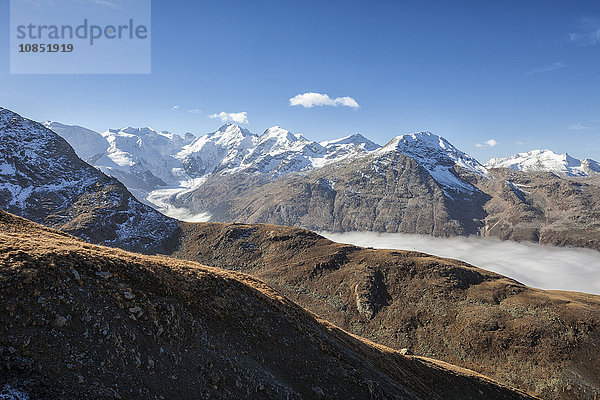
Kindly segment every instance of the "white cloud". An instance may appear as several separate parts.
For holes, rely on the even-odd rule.
[[[521,146],[525,144],[525,143],[521,141],[517,141],[516,144],[517,146]]]
[[[170,108],[172,109],[170,110],[174,111],[180,108],[180,106],[176,105]]]
[[[571,290],[596,294],[600,294],[600,283],[597,266],[600,265],[600,252],[586,249],[545,246],[531,243],[520,243],[490,238],[463,237],[449,238],[438,238],[429,236],[385,233],[381,234],[369,232],[353,232],[337,234],[329,233],[321,234],[334,241],[378,248],[410,250],[415,250],[443,257],[458,259],[481,268],[505,275],[528,285],[544,289]]]
[[[600,19],[596,18],[583,18],[580,22],[580,26],[578,32],[569,33],[569,38],[571,42],[584,46],[591,45],[595,45],[600,43]]]
[[[564,68],[568,66],[568,65],[560,61],[559,61],[552,64],[543,66],[536,68],[529,72],[529,74],[533,74],[537,73],[548,72]]]
[[[571,125],[567,128],[570,130],[584,130],[591,129],[591,127],[582,125],[583,124],[577,123],[572,125]]]
[[[226,112],[220,112],[220,113],[209,115],[209,118],[214,119],[219,119],[223,122],[233,122],[237,123],[248,124],[247,112],[230,113]]]
[[[479,148],[483,148],[492,147],[496,146],[498,143],[497,141],[493,139],[489,139],[482,144],[483,143],[476,143],[475,146]]]
[[[196,114],[200,114],[202,111],[200,109],[196,108],[194,109],[189,109],[188,112],[191,113]]]
[[[349,107],[355,109],[361,108],[354,98],[350,97],[339,97],[332,99],[327,94],[308,92],[303,94],[299,94],[289,99],[289,106],[301,106],[307,108],[311,108],[315,106],[335,106],[333,107],[342,106]]]
[[[108,7],[114,9],[121,9],[123,8],[122,5],[114,1],[102,0],[93,0],[93,3],[100,6]]]
[[[571,41],[577,43],[581,45],[594,45],[600,42],[600,29],[594,31],[582,33],[570,33],[569,36]]]

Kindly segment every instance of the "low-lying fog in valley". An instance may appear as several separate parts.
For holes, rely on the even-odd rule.
[[[368,247],[417,251],[449,258],[458,259],[481,268],[496,272],[517,280],[527,285],[544,289],[570,290],[596,294],[600,294],[600,281],[598,277],[600,270],[600,252],[586,249],[554,247],[530,243],[521,243],[485,238],[471,237],[441,238],[422,235],[365,232],[335,233],[321,232],[320,234],[334,241]]]

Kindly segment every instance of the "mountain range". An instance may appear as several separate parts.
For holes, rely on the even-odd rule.
[[[365,231],[415,233],[442,236],[469,235],[494,236],[502,239],[525,240],[556,245],[570,245],[600,249],[599,198],[600,167],[593,159],[578,160],[566,154],[556,154],[549,150],[538,150],[502,159],[493,159],[484,164],[458,149],[444,138],[429,132],[421,132],[396,136],[383,147],[358,134],[319,143],[276,126],[258,135],[236,124],[226,124],[214,132],[198,137],[188,133],[185,137],[148,128],[127,128],[98,133],[79,127],[46,121],[45,125],[69,141],[80,156],[105,173],[118,179],[141,201],[170,216],[183,220],[284,224],[320,231]]]
[[[484,165],[489,168],[510,168],[518,171],[539,172],[552,172],[562,176],[584,176],[582,177],[597,176],[600,174],[600,164],[596,161],[589,159],[577,159],[572,157],[566,153],[562,154],[557,154],[549,150],[536,150],[520,154],[505,158],[493,158]]]
[[[481,372],[500,382],[554,399],[592,399],[600,393],[597,362],[593,355],[598,345],[598,296],[531,289],[511,279],[455,261],[412,252],[374,250],[333,243],[307,230],[272,225],[188,223],[172,219],[137,200],[123,184],[101,171],[117,171],[143,185],[137,193],[172,190],[169,206],[191,212],[210,210],[214,220],[296,221],[299,226],[331,226],[338,230],[364,229],[457,235],[475,231],[511,239],[596,246],[599,190],[594,177],[571,177],[545,172],[486,167],[431,132],[403,135],[380,147],[357,135],[318,144],[275,128],[257,136],[232,124],[204,137],[179,137],[147,128],[115,130],[99,136],[110,145],[104,152],[88,141],[87,161],[106,164],[92,168],[54,130],[0,108],[0,208],[92,242],[148,254],[161,253],[182,259],[144,257],[92,245],[1,212],[0,318],[7,333],[0,337],[0,373],[6,382],[28,382],[27,391],[42,396],[74,398],[73,383],[83,381],[90,396],[147,397],[169,386],[169,371],[180,370],[178,381],[193,381],[195,386],[176,386],[184,398],[190,389],[215,394],[247,387],[270,396],[291,396],[294,391],[310,398],[363,390],[378,398],[528,398],[520,392],[503,391],[496,383],[483,387],[471,372],[459,372],[467,380],[451,380],[458,369],[430,357]],[[340,372],[362,377],[357,387],[335,379],[313,386],[305,386],[327,373],[316,367],[288,369],[259,344],[270,343],[283,360],[310,348],[311,359],[341,360]],[[295,306],[289,299],[351,332],[397,350],[387,350],[327,325],[315,327],[314,320],[293,317],[283,330],[264,321],[284,321]],[[60,336],[68,346],[55,351],[67,358],[45,357],[44,346]],[[265,281],[284,296],[255,279],[198,266],[192,262],[245,272]],[[398,353],[417,353],[427,364],[407,367]],[[208,368],[196,370],[195,354],[226,372],[216,376]],[[113,386],[117,368],[135,377]],[[278,300],[266,311],[263,296],[254,302],[257,291]],[[190,187],[169,186],[179,174],[190,180]],[[163,153],[162,171],[144,158]],[[337,335],[313,342],[323,329]],[[272,152],[257,151],[259,145],[278,149]],[[168,330],[167,339],[159,339],[161,329]],[[78,127],[84,138],[94,133]],[[198,160],[210,166],[208,176]],[[148,336],[147,347],[136,345]],[[37,335],[28,335],[35,322]],[[170,360],[157,367],[156,359]],[[288,345],[303,342],[299,349]],[[295,366],[308,361],[301,357]]]
[[[484,165],[439,136],[426,132],[398,136],[382,147],[358,134],[319,143],[274,126],[259,136],[235,124],[227,124],[212,133],[198,137],[188,133],[184,137],[147,128],[127,128],[97,133],[81,127],[49,122],[40,125],[2,108],[4,145],[25,152],[40,152],[41,147],[29,140],[14,141],[15,135],[47,137],[50,131],[59,134],[47,140],[57,143],[54,150],[22,160],[11,159],[7,148],[0,170],[0,206],[38,222],[60,227],[70,220],[71,231],[85,233],[87,219],[100,217],[98,212],[76,220],[66,214],[73,205],[56,197],[58,193],[68,193],[70,199],[91,197],[89,185],[111,179],[120,196],[119,211],[102,220],[116,225],[126,223],[126,208],[141,207],[135,214],[147,213],[153,217],[138,219],[151,224],[158,220],[157,230],[166,233],[156,249],[166,246],[177,229],[175,222],[151,209],[181,220],[283,224],[319,231],[368,231],[414,233],[442,236],[476,235],[600,249],[600,177],[597,173],[597,163],[591,160],[576,161],[568,155],[561,156],[547,151],[531,152],[503,160],[494,159]],[[36,172],[35,160],[46,160],[57,159],[46,166],[34,194],[24,177]],[[132,241],[132,249],[138,249],[135,229],[124,224],[120,235],[129,235],[129,239],[103,238],[99,243],[110,244],[110,240]],[[62,182],[56,175],[65,176],[65,168],[86,170]],[[28,202],[43,201],[44,207],[26,206]],[[73,143],[73,150],[68,147],[58,135]],[[63,165],[60,157],[68,158],[71,164]],[[141,202],[129,202],[130,193]],[[108,193],[102,193],[103,198],[108,202]],[[8,124],[10,120],[26,122]],[[16,175],[11,171],[24,169]]]

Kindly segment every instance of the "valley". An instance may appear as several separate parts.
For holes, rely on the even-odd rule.
[[[597,89],[600,41],[600,9],[597,2],[416,1],[296,1],[8,0],[0,3],[5,39],[0,42],[5,62],[0,77],[0,400],[600,400],[600,100]],[[70,42],[61,47],[23,33],[27,27],[62,27]]]
[[[112,391],[146,396],[156,360],[170,360],[156,376],[163,383],[150,391],[157,394],[169,380],[189,382],[195,361],[182,354],[195,354],[221,366],[218,377],[205,368],[189,387],[176,386],[180,394],[192,390],[226,392],[232,397],[260,395],[312,397],[331,392],[337,398],[346,390],[367,390],[373,398],[485,398],[488,390],[496,391],[490,398],[528,398],[512,386],[547,399],[593,399],[600,394],[596,353],[600,342],[598,297],[590,294],[534,289],[511,278],[458,261],[411,251],[370,249],[332,242],[310,231],[285,225],[305,226],[314,230],[420,233],[441,237],[482,236],[595,248],[597,244],[596,191],[600,189],[595,176],[560,176],[551,172],[487,168],[435,135],[424,133],[398,137],[382,148],[356,136],[318,144],[275,128],[258,137],[232,124],[199,139],[134,128],[110,131],[111,150],[91,157],[88,161],[111,159],[116,165],[89,165],[64,139],[43,125],[2,108],[0,134],[4,148],[0,178],[1,208],[66,233],[61,233],[2,213],[5,253],[2,302],[8,329],[23,329],[22,333],[2,335],[6,378],[35,393],[46,393],[37,383],[22,385],[26,376],[50,380],[45,368],[70,376],[51,389],[69,398],[72,379],[87,381],[92,376],[72,375],[45,357],[39,348],[20,344],[29,330],[66,338],[72,347],[59,350],[70,357],[66,365],[85,365],[83,358],[106,364],[91,369],[101,376],[88,389],[93,396]],[[355,387],[338,379],[307,388],[300,376],[327,376],[322,363],[293,372],[265,357],[264,343],[276,345],[284,360],[303,352],[286,344],[293,342],[310,347],[316,323],[318,332],[338,332],[326,354],[358,352],[362,382],[378,382]],[[236,311],[249,298],[240,287],[258,285],[278,302],[275,311],[250,311],[261,323],[255,326]],[[190,156],[181,170],[156,161],[160,150],[172,154],[174,141],[187,141]],[[75,332],[89,338],[87,327],[92,318],[99,333],[92,345],[95,355],[84,352],[80,338],[60,330],[76,316],[83,322]],[[250,339],[270,321],[280,321],[288,306],[304,314],[282,330],[277,325],[257,342]],[[139,349],[136,337],[158,337],[174,320],[181,331],[172,331],[164,348]],[[237,223],[187,223],[164,215],[147,204],[150,198],[180,216]],[[110,390],[106,385],[120,369],[142,368],[145,373]],[[238,327],[244,335],[236,339],[255,352],[250,362],[233,342],[222,339]],[[152,166],[118,147],[121,140],[154,156]],[[79,314],[92,306],[117,311],[115,320]],[[57,308],[39,301],[46,287],[55,288]],[[249,378],[232,385],[229,365]],[[23,297],[11,288],[21,279],[29,283],[17,287],[34,293]],[[274,154],[257,152],[260,145],[288,149]],[[272,343],[273,335],[291,335],[292,330],[303,336]],[[171,379],[166,371],[176,365],[183,375]],[[86,241],[111,247],[95,247],[65,234],[72,234]],[[162,257],[123,253],[116,247]],[[425,375],[406,378],[413,367]],[[145,302],[140,305],[131,300],[134,292]],[[416,364],[403,368],[407,354]],[[291,364],[310,365],[305,357]],[[204,310],[204,317],[195,316],[197,306]],[[173,183],[184,175],[186,186]],[[131,193],[146,193],[141,202]],[[89,131],[78,128],[76,134],[90,135]],[[131,352],[128,361],[114,362]],[[218,281],[235,282],[231,288]],[[209,292],[196,292],[206,284]],[[143,327],[130,326],[139,319]],[[115,350],[103,347],[106,340]]]

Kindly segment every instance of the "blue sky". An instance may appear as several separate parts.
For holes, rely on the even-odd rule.
[[[600,2],[594,1],[405,1],[152,1],[152,73],[148,75],[9,75],[8,34],[0,38],[0,105],[36,120],[49,119],[99,130],[128,126],[150,126],[159,130],[200,135],[220,127],[221,119],[208,116],[220,113],[246,113],[249,129],[258,133],[275,124],[319,141],[358,132],[383,145],[395,135],[426,129],[442,136],[481,161],[541,147],[600,160]],[[291,97],[310,92],[329,95],[331,104],[306,108],[301,105],[290,106]],[[0,26],[8,32],[9,1],[0,2]],[[346,96],[352,98],[360,107],[347,106]],[[309,97],[301,97],[297,103],[308,105]]]

